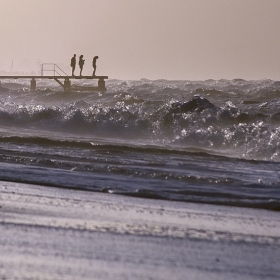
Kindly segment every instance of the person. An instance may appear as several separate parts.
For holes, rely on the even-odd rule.
[[[95,76],[95,74],[97,66],[96,65],[96,61],[99,57],[98,56],[94,56],[93,59],[92,64],[94,71],[93,72],[93,76]]]
[[[83,59],[83,55],[80,55],[79,60],[80,72],[80,76],[82,76],[83,65],[84,65],[85,60]]]
[[[71,59],[71,63],[70,65],[72,68],[72,76],[76,76],[74,74],[76,63],[76,55],[75,53]]]

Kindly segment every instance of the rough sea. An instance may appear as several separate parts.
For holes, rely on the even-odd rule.
[[[64,92],[55,81],[37,79],[37,91],[29,92],[29,80],[2,80],[0,104],[0,181],[19,182],[46,186],[88,191],[88,196],[93,192],[101,192],[145,198],[267,209],[280,212],[280,82],[271,80],[246,81],[241,79],[229,80],[183,81],[151,80],[144,79],[131,81],[110,80],[106,82],[107,92]],[[87,86],[95,84],[89,80],[81,80],[75,84]]]

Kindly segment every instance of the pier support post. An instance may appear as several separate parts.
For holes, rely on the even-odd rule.
[[[36,89],[36,82],[35,78],[32,78],[32,79],[30,83],[30,89],[31,91],[35,91]]]
[[[105,91],[106,90],[105,83],[104,79],[99,79],[98,82],[98,89],[101,91]]]
[[[64,91],[69,91],[71,87],[71,82],[67,77],[64,81]]]

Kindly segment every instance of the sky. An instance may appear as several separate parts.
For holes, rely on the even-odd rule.
[[[70,75],[70,60],[73,54],[84,55],[85,63],[83,74],[89,76],[92,72],[92,56],[99,55],[96,75],[107,75],[113,79],[153,79],[186,80],[225,79],[241,78],[246,79],[280,79],[280,0],[1,0],[0,19],[0,71],[38,71],[39,63],[56,63]]]

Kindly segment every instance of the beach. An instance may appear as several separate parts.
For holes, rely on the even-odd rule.
[[[107,194],[16,183],[2,182],[0,193],[0,222],[1,232],[0,279],[202,279],[279,279],[280,269],[278,260],[280,256],[280,218],[278,212],[237,207],[217,206],[137,198]]]

